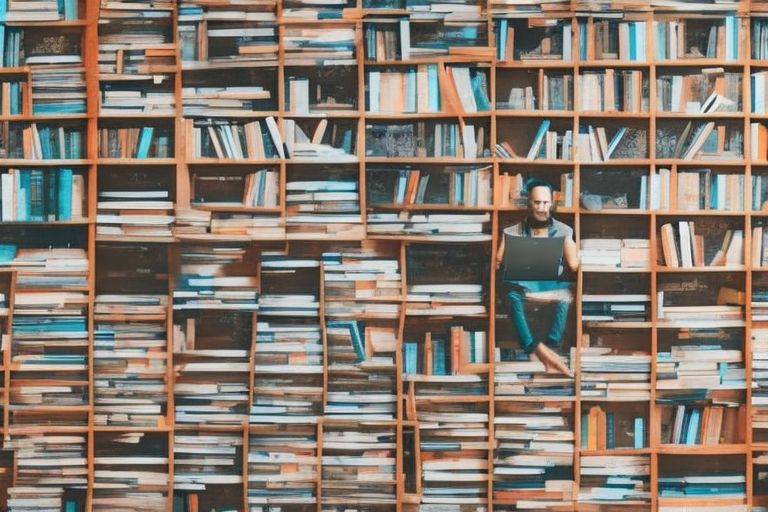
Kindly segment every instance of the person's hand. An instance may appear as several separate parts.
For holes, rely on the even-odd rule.
[[[503,260],[497,259],[495,263],[496,263],[496,270],[499,270],[501,266]]]
[[[571,378],[574,377],[573,371],[565,365],[557,353],[553,350],[543,343],[539,343],[535,349],[535,353],[544,365],[548,372],[554,372],[559,373]]]

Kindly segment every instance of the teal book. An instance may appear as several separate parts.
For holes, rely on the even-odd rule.
[[[432,371],[433,375],[447,375],[446,356],[446,339],[431,337],[433,356],[433,363]]]
[[[403,370],[406,375],[410,375],[418,373],[418,345],[414,342],[403,342]]]
[[[72,169],[60,169],[58,172],[57,188],[58,196],[56,215],[58,220],[66,221],[72,219],[72,195],[73,173]]]
[[[501,61],[505,61],[507,57],[505,53],[506,49],[508,33],[508,19],[503,18],[500,19],[498,24],[497,43],[497,59]]]
[[[29,171],[30,180],[29,197],[29,220],[37,222],[41,222],[45,220],[44,209],[45,194],[44,181],[44,171],[37,169]]]
[[[487,88],[486,75],[481,72],[475,71],[471,73],[471,84],[474,97],[478,111],[489,111],[491,108],[491,104],[487,92]]]
[[[57,212],[57,196],[58,192],[57,187],[57,171],[48,171],[44,173],[44,191],[45,195],[44,208],[44,219],[47,221],[53,221],[57,220],[56,210]]]
[[[686,431],[686,435],[683,444],[688,445],[695,445],[697,440],[699,431],[701,416],[701,409],[697,408],[693,408],[689,417],[688,427]]]
[[[43,159],[51,159],[55,158],[53,150],[51,143],[51,129],[47,126],[38,126],[38,133],[42,156]]]
[[[31,205],[31,170],[23,169],[19,171],[19,187],[17,195],[17,220],[21,222],[28,221],[30,220]]]
[[[441,108],[440,101],[440,93],[438,77],[438,70],[436,64],[429,64],[427,69],[428,87],[429,96],[428,107],[429,112],[439,112]]]
[[[6,263],[11,262],[15,258],[16,250],[16,246],[13,244],[0,244],[0,263]]]
[[[661,21],[655,23],[656,53],[656,60],[665,60],[667,56],[666,55],[667,45],[668,47],[667,38],[667,24]]]
[[[634,420],[634,449],[640,449],[644,448],[645,430],[643,417],[635,417]]]
[[[148,158],[152,142],[153,135],[154,131],[154,127],[143,127],[141,132],[137,146],[136,158],[143,159]]]
[[[606,412],[606,449],[612,449],[616,448],[615,435],[615,414],[612,412]]]

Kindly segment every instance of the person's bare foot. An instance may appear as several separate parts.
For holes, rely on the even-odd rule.
[[[557,353],[543,343],[539,343],[535,350],[535,352],[539,359],[545,366],[548,373],[552,373],[552,372],[561,374],[570,378],[574,377],[573,371],[566,365],[563,362]]]

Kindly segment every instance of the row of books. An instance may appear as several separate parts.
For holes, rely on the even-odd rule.
[[[256,110],[265,110],[264,105],[265,101],[271,99],[272,95],[270,91],[261,86],[254,85],[250,86],[226,86],[182,87],[182,112],[185,117],[219,117],[234,116]]]
[[[188,151],[190,158],[250,159],[259,160],[285,157],[283,143],[274,118],[268,117],[263,120],[255,120],[244,123],[196,121],[188,118],[184,123]]]
[[[463,374],[468,369],[468,365],[487,362],[487,341],[486,332],[466,330],[461,326],[451,326],[447,337],[439,333],[429,332],[425,333],[423,343],[415,341],[404,341],[403,346],[403,370],[406,375],[418,374],[428,376],[442,376]]]
[[[415,123],[385,124],[379,123],[366,125],[366,155],[372,157],[450,157],[471,159],[489,156],[486,137],[486,127],[482,124],[464,123],[462,127],[458,123],[448,122],[427,123],[420,121]]]
[[[623,447],[641,449],[646,446],[646,418],[642,416],[625,415],[614,411],[606,411],[601,405],[593,405],[582,411],[581,428],[581,446],[583,450],[608,450]],[[632,442],[631,446],[628,441]]]
[[[131,89],[126,86],[116,87],[111,87],[109,83],[102,85],[99,109],[100,115],[117,114],[144,113],[149,116],[156,115],[173,115],[175,111],[175,98],[172,88],[173,81],[170,76],[165,76],[166,90],[155,90],[149,86],[134,85]],[[153,85],[163,81],[159,74]]]
[[[676,406],[662,408],[662,425],[671,425],[671,428],[663,429],[661,442],[671,444],[694,445],[710,445],[724,443],[731,443],[736,441],[735,432],[739,429],[740,421],[744,419],[743,408],[716,406],[699,406],[687,404],[681,404]]]
[[[640,70],[614,70],[610,68],[600,71],[585,71],[579,75],[579,107],[581,111],[590,111],[609,112],[613,111],[632,112],[643,112],[648,111],[647,79]]]
[[[224,207],[236,205],[246,207],[264,207],[268,208],[278,206],[279,184],[279,171],[274,169],[261,169],[254,172],[249,172],[243,175],[239,174],[225,176],[193,173],[191,179],[193,190],[193,202],[196,206],[215,207]]]
[[[23,113],[25,97],[30,93],[26,86],[26,82],[11,80],[0,81],[0,115],[4,116],[19,115]]]
[[[417,236],[446,241],[481,241],[490,239],[487,229],[490,217],[487,213],[477,214],[420,214],[416,213],[405,215],[394,213],[372,213],[367,215],[368,224],[367,229],[368,236]]]
[[[663,224],[660,229],[661,246],[665,265],[669,267],[727,266],[734,266],[743,265],[744,261],[743,248],[743,230],[736,230],[728,229],[724,232],[722,242],[714,255],[711,250],[705,252],[705,239],[704,235],[696,233],[694,221],[678,221],[680,222]]]
[[[569,74],[548,74],[543,75],[541,89],[535,85],[526,85],[518,86],[514,84],[510,86],[506,101],[501,100],[502,96],[497,93],[496,110],[503,110],[529,111],[538,110],[551,110],[568,111],[573,110],[573,76]],[[497,88],[503,84],[503,80],[497,80]]]
[[[393,112],[397,113],[416,112],[436,112],[447,107],[459,112],[470,113],[491,110],[491,104],[488,93],[488,83],[487,72],[479,68],[471,68],[467,66],[448,66],[440,69],[435,65],[421,65],[404,73],[373,71],[368,71],[368,103],[370,112]]]
[[[586,322],[594,321],[599,322],[643,322],[649,319],[648,310],[650,306],[650,296],[646,294],[591,294],[583,293],[582,298],[582,320]]]
[[[638,402],[650,400],[650,389],[651,357],[647,349],[642,348],[647,341],[639,333],[628,333],[624,335],[606,332],[595,333],[591,332],[583,335],[585,345],[581,349],[581,394],[586,399],[596,401],[605,401]]]
[[[168,158],[173,156],[173,144],[171,135],[169,130],[148,126],[139,128],[102,128],[99,132],[99,156],[103,158],[135,158],[139,159],[154,158]]]
[[[737,73],[726,72],[723,68],[707,68],[699,72],[691,72],[687,74],[665,74],[657,77],[656,85],[657,110],[665,112],[683,112],[693,114],[698,114],[712,112],[735,112],[741,107],[741,101],[742,75]]]
[[[607,455],[585,455],[580,458],[580,479],[581,485],[578,496],[580,502],[599,504],[619,504],[638,507],[647,507],[651,498],[650,485],[650,474],[651,470],[650,457],[643,455],[615,456]]]
[[[121,425],[154,427],[164,425],[168,387],[166,378],[167,348],[166,324],[168,300],[167,295],[99,294],[95,298],[94,355],[95,398],[94,420],[97,425]]]
[[[66,159],[74,159],[81,158],[83,154],[83,130],[77,126],[29,123],[29,124],[10,125],[7,134],[8,139],[3,143],[6,158],[13,158],[35,160]]]
[[[173,235],[171,228],[175,219],[173,210],[174,204],[168,200],[170,193],[166,190],[148,190],[108,190],[100,191],[98,196],[96,221],[97,225],[96,232],[100,238],[129,236],[140,237],[150,237],[157,240],[168,239]]]
[[[644,239],[583,238],[580,242],[580,263],[586,267],[625,268],[650,269],[651,259],[650,240]]]
[[[449,166],[437,172],[424,171],[417,169],[377,169],[370,172],[367,180],[369,203],[374,204],[405,206],[424,204],[446,204],[460,206],[487,206],[491,204],[491,172],[490,168],[455,167]]]
[[[24,222],[65,221],[82,219],[85,194],[85,180],[82,174],[73,173],[72,169],[41,170],[37,169],[9,169],[7,173],[0,175],[0,217],[3,222]]]

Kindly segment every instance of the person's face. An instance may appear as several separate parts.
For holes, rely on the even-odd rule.
[[[548,187],[542,186],[537,186],[530,192],[529,203],[530,214],[537,222],[545,222],[549,220],[551,216],[552,200],[552,194]]]

